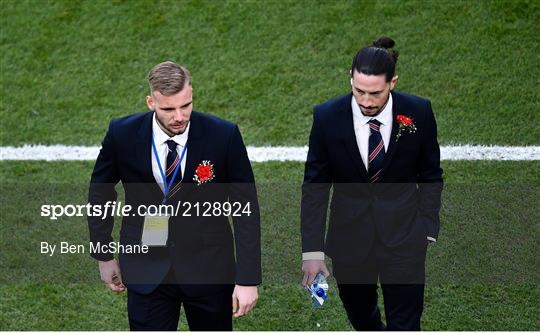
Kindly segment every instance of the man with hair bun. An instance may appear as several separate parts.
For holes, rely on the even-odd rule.
[[[359,50],[352,61],[350,81],[352,92],[315,106],[302,190],[301,217],[303,284],[309,286],[318,272],[330,275],[324,261],[326,253],[332,260],[333,272],[338,285],[339,294],[351,325],[357,330],[419,330],[423,310],[426,254],[428,244],[436,242],[439,230],[439,214],[443,183],[436,123],[429,100],[393,90],[398,80],[395,69],[399,54],[393,49],[395,43],[390,37],[381,37],[370,45]],[[382,289],[387,326],[383,324],[378,304],[378,282]],[[330,211],[328,230],[325,238],[327,211],[330,200]],[[333,188],[331,201],[328,195]]]

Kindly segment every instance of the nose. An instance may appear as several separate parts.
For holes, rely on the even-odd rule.
[[[371,98],[370,98],[368,94],[364,94],[366,95],[360,96],[360,104],[365,107],[368,108],[373,106],[373,102]]]
[[[174,121],[181,122],[183,121],[184,117],[182,111],[180,109],[176,109],[174,112]]]

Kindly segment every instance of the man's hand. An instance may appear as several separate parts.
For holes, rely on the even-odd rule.
[[[108,261],[99,261],[99,268],[101,279],[108,287],[110,289],[114,292],[121,292],[125,290],[125,286],[123,285],[119,265],[115,259]]]
[[[302,268],[303,276],[302,285],[305,287],[310,286],[319,271],[323,273],[326,279],[330,274],[330,273],[325,264],[324,260],[304,260],[302,264]]]
[[[257,286],[244,286],[236,285],[233,292],[232,299],[232,308],[234,317],[240,317],[250,312],[256,304],[258,297]]]

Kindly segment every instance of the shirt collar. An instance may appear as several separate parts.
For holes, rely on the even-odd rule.
[[[392,95],[390,92],[388,100],[386,104],[381,113],[380,113],[375,117],[371,117],[363,115],[353,95],[351,100],[351,104],[353,113],[353,118],[360,122],[360,124],[364,125],[368,123],[372,119],[376,119],[382,123],[380,124],[386,125],[390,125],[392,122],[393,113],[392,115],[393,101]]]
[[[166,142],[167,140],[171,139],[175,142],[182,147],[186,145],[188,137],[191,122],[189,122],[184,133],[170,137],[164,132],[158,124],[156,118],[155,112],[154,111],[152,130],[153,130],[154,140],[156,145],[160,145]]]

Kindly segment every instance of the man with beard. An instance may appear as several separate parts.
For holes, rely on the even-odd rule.
[[[103,205],[116,199],[115,184],[121,181],[125,192],[126,204],[134,207],[165,204],[176,206],[181,201],[195,202],[238,203],[249,209],[238,216],[233,216],[234,234],[225,215],[201,216],[192,210],[188,215],[182,214],[155,218],[136,214],[123,217],[120,233],[120,244],[137,244],[149,242],[145,235],[156,235],[147,254],[119,253],[119,264],[110,253],[92,253],[93,257],[98,260],[101,279],[114,293],[127,289],[129,322],[131,330],[177,330],[181,304],[184,305],[187,321],[191,330],[232,330],[232,316],[240,317],[248,313],[255,305],[258,297],[257,286],[261,281],[259,211],[253,173],[238,126],[211,115],[193,111],[191,76],[187,69],[170,61],[157,64],[148,75],[151,94],[145,98],[150,112],[132,115],[111,121],[93,171],[89,193],[89,202],[93,205]],[[103,244],[112,242],[113,216],[88,218],[90,242]]]
[[[394,41],[387,37],[382,37],[369,46],[360,49],[353,60],[351,71],[352,92],[315,107],[305,170],[301,207],[301,220],[304,284],[309,286],[318,272],[330,275],[324,261],[325,254],[331,257],[340,297],[352,326],[357,330],[384,330],[378,305],[377,283],[381,282],[388,330],[419,330],[423,306],[425,274],[425,257],[428,243],[435,242],[438,235],[440,202],[443,181],[435,118],[429,100],[392,90],[398,81],[395,70],[398,54],[393,49]],[[330,188],[333,188],[328,231],[325,238],[326,220]]]

